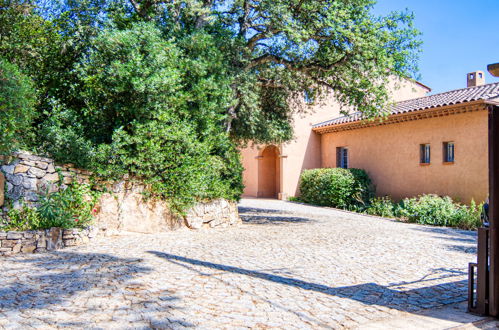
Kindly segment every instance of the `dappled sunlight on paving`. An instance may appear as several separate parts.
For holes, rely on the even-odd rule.
[[[187,230],[151,235],[129,234],[118,237],[98,238],[91,245],[47,254],[21,255],[2,259],[0,273],[0,325],[23,328],[29,326],[41,327],[160,328],[182,328],[186,327],[219,328],[249,327],[254,328],[350,328],[464,301],[467,293],[467,263],[474,260],[475,233],[444,228],[425,227],[327,209],[269,200],[243,200],[239,206],[243,223],[240,227],[194,231]]]

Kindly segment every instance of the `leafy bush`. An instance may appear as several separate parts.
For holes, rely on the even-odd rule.
[[[393,201],[389,197],[385,196],[386,197],[378,197],[371,200],[369,204],[365,210],[366,214],[392,218],[395,217],[395,205]]]
[[[0,153],[7,153],[22,145],[23,141],[30,129],[31,123],[35,114],[34,106],[35,104],[35,94],[34,89],[30,80],[20,72],[16,66],[0,58]]]
[[[40,218],[38,229],[45,229],[53,227],[72,228],[78,228],[87,227],[93,219],[94,209],[98,198],[98,194],[91,190],[89,184],[82,184],[75,182],[65,189],[60,189],[59,191],[41,196],[40,200],[40,204],[37,208]]]
[[[481,223],[480,215],[481,211],[481,206],[472,201],[470,206],[468,206],[456,203],[448,196],[441,197],[436,195],[429,194],[413,198],[407,198],[401,201],[396,207],[395,213],[397,217],[416,223],[428,225],[458,227],[464,229],[473,229],[479,227]]]
[[[407,218],[409,222],[415,222],[423,224],[442,226],[446,226],[450,225],[456,208],[451,198],[447,196],[441,197],[434,195],[423,195],[417,198],[404,199],[400,204],[397,211],[399,217]]]
[[[482,225],[482,221],[480,216],[482,211],[483,204],[476,204],[474,200],[472,200],[470,206],[462,205],[457,205],[455,214],[453,220],[453,225],[460,228],[469,230],[478,228]]]
[[[300,197],[304,202],[323,206],[328,206],[346,209],[354,209],[369,202],[370,197],[374,195],[374,189],[368,176],[364,170],[356,169],[330,168],[325,169],[318,169],[306,170],[302,173],[300,181]]]
[[[109,179],[116,179],[128,174],[151,186],[150,194],[168,200],[174,211],[181,212],[198,200],[221,198],[237,200],[242,192],[242,167],[237,148],[224,128],[225,115],[224,110],[232,101],[230,83],[226,76],[224,54],[214,45],[212,37],[199,33],[174,43],[165,39],[162,33],[154,24],[138,23],[126,30],[106,30],[92,40],[92,50],[82,59],[76,70],[79,81],[74,84],[75,97],[80,101],[74,106],[53,101],[52,115],[42,124],[41,133],[45,142],[40,147],[59,161],[73,163]]]
[[[449,196],[442,197],[430,194],[412,198],[406,198],[397,204],[389,196],[374,198],[374,188],[366,172],[358,169],[329,168],[331,169],[319,169],[307,170],[302,173],[300,183],[301,194],[299,198],[290,198],[291,201],[299,201],[316,205],[337,207],[361,213],[391,218],[397,218],[405,221],[427,225],[457,227],[463,229],[475,229],[481,225],[480,217],[482,205],[477,205],[473,200],[469,206],[454,202]]]
[[[95,207],[99,194],[91,190],[89,184],[80,184],[75,182],[65,189],[61,189],[56,192],[40,196],[39,206],[35,208],[24,205],[20,208],[11,208],[7,214],[8,220],[0,224],[0,230],[29,230],[46,229],[54,227],[69,228],[83,228],[88,226],[92,221],[95,211]]]
[[[24,205],[18,209],[12,209],[7,212],[7,216],[9,219],[9,221],[0,221],[0,231],[3,230],[7,231],[11,230],[26,231],[24,230],[38,229],[40,224],[40,216],[37,209]]]

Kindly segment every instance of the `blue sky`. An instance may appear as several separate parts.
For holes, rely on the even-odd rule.
[[[499,78],[492,77],[486,70],[487,64],[499,62],[499,0],[379,0],[375,8],[376,13],[386,14],[391,11],[408,9],[415,13],[415,25],[423,34],[421,38],[423,42],[419,64],[421,77],[420,81],[433,89],[432,94],[454,89],[466,87],[466,73],[478,70],[486,71],[486,83],[499,82]]]

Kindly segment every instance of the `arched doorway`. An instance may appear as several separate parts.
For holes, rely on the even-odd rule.
[[[276,146],[267,146],[263,151],[259,157],[258,180],[258,197],[269,198],[277,198],[280,191],[280,162],[279,151]]]

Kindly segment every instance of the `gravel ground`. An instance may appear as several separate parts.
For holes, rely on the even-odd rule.
[[[0,327],[9,328],[177,328],[195,327],[204,329],[265,328],[334,328],[352,328],[372,322],[466,300],[467,290],[467,264],[476,260],[476,233],[467,231],[414,225],[328,209],[272,200],[244,199],[239,205],[244,224],[238,227],[195,231],[183,230],[152,235],[130,234],[117,237],[95,239],[90,245],[51,253],[7,257],[0,260]]]

